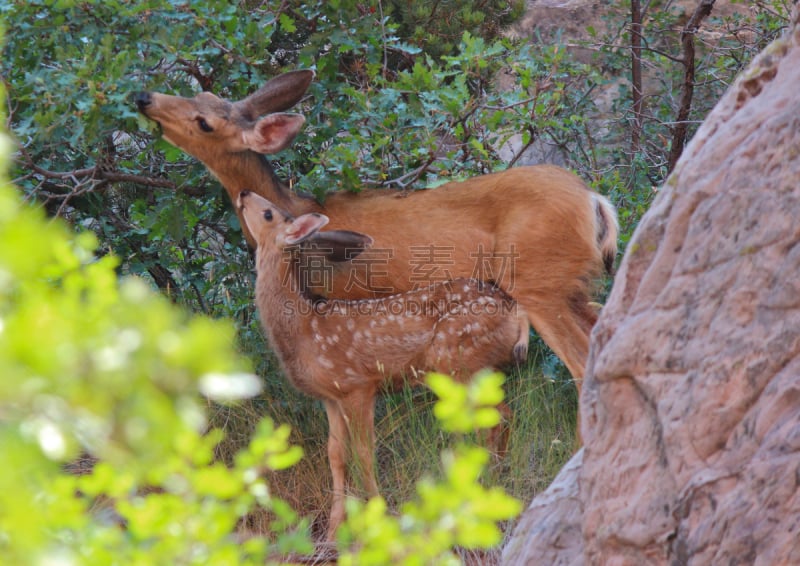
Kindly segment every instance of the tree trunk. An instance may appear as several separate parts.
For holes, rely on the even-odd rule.
[[[631,160],[639,152],[641,144],[642,120],[643,107],[644,105],[642,83],[642,35],[643,31],[641,5],[639,0],[631,0],[631,70],[633,113],[633,120],[631,128]]]
[[[702,21],[711,13],[715,0],[701,0],[689,21],[685,25],[681,34],[681,41],[683,53],[682,62],[684,69],[684,76],[680,106],[675,121],[675,125],[672,129],[673,137],[668,162],[668,172],[672,172],[684,149],[688,128],[688,121],[691,110],[695,77],[695,48],[694,41],[695,35]]]

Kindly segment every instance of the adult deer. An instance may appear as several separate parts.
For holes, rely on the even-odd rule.
[[[314,289],[321,295],[353,299],[402,292],[437,281],[463,277],[490,280],[511,294],[528,314],[531,325],[568,367],[579,389],[588,352],[589,333],[598,315],[590,303],[591,281],[602,272],[603,265],[610,273],[617,248],[617,221],[614,207],[602,196],[589,190],[577,176],[556,166],[520,167],[446,184],[435,189],[402,193],[390,190],[371,190],[356,194],[341,192],[328,195],[324,203],[294,193],[279,181],[263,154],[275,153],[290,144],[305,122],[301,115],[283,112],[299,102],[315,75],[309,69],[278,75],[242,101],[230,102],[204,91],[191,99],[155,93],[138,93],[134,99],[141,113],[159,123],[165,139],[203,162],[223,185],[234,204],[242,190],[251,189],[293,215],[315,212],[329,216],[331,228],[369,233],[374,240],[370,259],[332,268],[323,288]],[[254,247],[256,242],[237,210],[248,243]]]
[[[526,360],[529,332],[528,318],[505,291],[479,280],[459,278],[378,299],[313,301],[306,293],[306,280],[300,270],[305,252],[299,245],[316,246],[315,254],[326,253],[332,261],[350,260],[373,242],[369,236],[350,231],[320,231],[329,221],[320,213],[307,213],[295,218],[258,195],[244,190],[237,197],[237,207],[251,235],[256,239],[256,300],[262,324],[289,380],[301,391],[324,401],[329,423],[328,453],[333,482],[333,497],[327,537],[331,541],[343,517],[349,445],[358,459],[365,489],[372,496],[379,494],[374,471],[374,412],[376,396],[382,388],[396,388],[416,381],[429,370],[447,373],[464,382],[479,370]],[[501,429],[494,433],[495,440],[504,444]]]

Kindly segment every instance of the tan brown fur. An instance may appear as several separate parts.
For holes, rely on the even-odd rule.
[[[142,113],[159,122],[167,140],[202,161],[222,183],[234,203],[242,190],[252,190],[295,215],[311,212],[325,212],[333,229],[350,229],[368,233],[374,238],[373,250],[391,250],[391,256],[372,266],[382,274],[359,274],[368,284],[346,288],[353,279],[352,269],[370,269],[356,262],[346,268],[336,267],[328,289],[316,289],[317,294],[352,299],[402,292],[433,281],[460,277],[492,280],[516,299],[528,314],[530,323],[570,370],[579,389],[588,352],[589,334],[598,314],[589,307],[592,280],[612,265],[616,249],[617,228],[615,210],[605,198],[593,192],[575,175],[559,167],[543,165],[518,168],[446,184],[435,189],[403,193],[388,190],[330,194],[323,204],[296,194],[282,185],[261,153],[274,151],[289,144],[303,123],[300,115],[280,113],[298,102],[313,78],[312,71],[298,71],[273,78],[254,94],[240,102],[230,103],[205,92],[191,99],[141,92],[136,99]],[[415,277],[415,252],[430,246],[446,251],[447,257],[435,264],[427,282]],[[476,253],[494,254],[494,258],[476,273]],[[197,126],[201,117],[215,130],[207,133]],[[244,233],[251,246],[257,244],[243,222]],[[511,269],[504,254],[518,253]]]
[[[329,541],[344,516],[344,495],[348,446],[358,456],[366,490],[371,496],[379,493],[373,465],[375,396],[383,389],[417,383],[429,370],[447,373],[463,382],[482,369],[523,362],[527,355],[529,329],[527,316],[503,290],[484,282],[461,278],[378,299],[312,301],[303,295],[302,281],[293,278],[296,256],[303,252],[293,245],[317,235],[323,248],[326,232],[317,232],[328,220],[322,215],[308,214],[295,219],[255,193],[240,192],[237,208],[257,242],[256,302],[266,333],[290,381],[301,391],[324,401],[329,422],[329,455],[334,491],[328,534]],[[352,233],[343,236],[354,238],[352,249],[363,249],[370,238]],[[494,433],[497,442],[505,442],[501,424]],[[306,230],[298,237],[297,226]]]

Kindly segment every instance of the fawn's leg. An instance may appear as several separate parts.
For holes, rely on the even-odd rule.
[[[369,497],[379,496],[379,490],[375,474],[374,461],[375,443],[374,420],[375,398],[376,393],[373,389],[352,392],[346,399],[342,401],[350,430],[351,445],[354,451],[354,455],[358,460],[357,464],[363,479],[363,488]]]
[[[499,460],[503,459],[507,455],[510,432],[510,423],[512,416],[512,412],[506,403],[501,401],[496,407],[501,416],[501,422],[489,430],[485,442],[486,448],[491,452],[493,456]]]
[[[326,540],[330,542],[335,540],[336,530],[345,517],[346,452],[347,448],[348,428],[339,403],[335,401],[327,400],[325,404],[329,424],[328,455],[333,482],[333,494]]]
[[[530,323],[528,313],[520,306],[515,304],[518,329],[518,338],[513,348],[513,355],[514,361],[517,366],[521,366],[526,362],[528,354],[530,337]]]

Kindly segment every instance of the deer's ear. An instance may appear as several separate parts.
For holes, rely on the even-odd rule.
[[[314,70],[305,69],[288,72],[271,79],[257,91],[238,103],[247,113],[253,116],[258,116],[274,112],[287,110],[296,104],[306,92],[315,76]]]
[[[305,121],[303,115],[292,113],[273,113],[260,118],[255,124],[252,130],[247,130],[242,133],[242,139],[245,146],[253,151],[264,154],[273,154],[289,146],[301,129]]]
[[[373,240],[370,236],[356,232],[345,230],[333,230],[315,233],[305,241],[302,250],[303,255],[320,256],[335,262],[342,262],[351,260],[373,244]]]
[[[308,213],[295,218],[288,227],[286,231],[284,240],[287,245],[292,245],[302,242],[315,234],[330,221],[327,216],[315,213]]]

